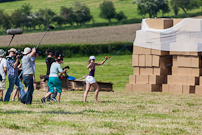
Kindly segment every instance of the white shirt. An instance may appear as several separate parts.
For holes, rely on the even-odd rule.
[[[4,71],[4,67],[7,67],[7,60],[4,58],[0,58],[0,73],[2,77],[3,81],[4,80],[6,79],[6,75]]]

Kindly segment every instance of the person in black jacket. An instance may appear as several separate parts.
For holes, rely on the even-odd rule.
[[[55,62],[55,58],[52,57],[53,53],[54,52],[50,49],[47,49],[46,51],[47,57],[45,61],[46,63],[47,69],[46,76],[44,80],[44,81],[48,80],[50,72],[50,68],[53,62]],[[51,101],[58,101],[54,98],[57,96],[57,92],[55,89],[53,95],[52,93],[52,98],[50,98],[50,95],[47,99],[47,101],[53,100]],[[49,93],[49,88],[48,91]]]

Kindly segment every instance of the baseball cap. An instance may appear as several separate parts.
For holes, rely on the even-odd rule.
[[[95,56],[90,56],[89,58],[90,60],[94,60],[95,58]]]
[[[31,52],[31,48],[27,47],[24,49],[23,55],[24,54],[29,54],[27,53]]]

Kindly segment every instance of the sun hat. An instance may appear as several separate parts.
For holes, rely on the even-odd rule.
[[[27,47],[24,49],[23,55],[24,54],[29,54],[27,53],[31,52],[31,48]]]
[[[89,58],[90,60],[94,60],[95,58],[95,56],[90,56]]]
[[[14,52],[18,51],[14,48],[10,48],[12,49],[8,50],[8,52]]]
[[[0,57],[4,56],[5,55],[5,51],[2,49],[0,49]]]

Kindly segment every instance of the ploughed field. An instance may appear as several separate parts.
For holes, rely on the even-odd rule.
[[[46,35],[41,43],[42,44],[65,44],[69,43],[74,44],[93,44],[110,43],[123,42],[127,42],[132,36],[134,40],[136,31],[140,29],[141,24],[130,24],[128,25],[113,26],[94,28],[83,29],[73,30],[55,31],[49,30],[49,31]],[[42,38],[46,30],[44,30],[44,32],[32,33],[16,35],[13,40],[11,44],[11,47],[15,45],[36,44],[38,44],[41,39]],[[12,36],[13,35],[7,35],[5,36],[0,36],[0,46],[7,46],[9,43]]]

